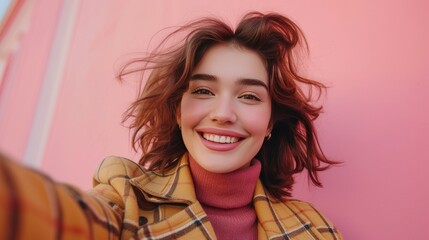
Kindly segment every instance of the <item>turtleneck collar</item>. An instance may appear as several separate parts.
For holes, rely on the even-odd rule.
[[[248,206],[252,202],[254,190],[261,170],[261,164],[258,160],[253,159],[249,167],[241,169],[228,173],[213,173],[206,170],[197,163],[189,153],[189,162],[197,198],[203,205],[216,208],[229,209],[238,208]]]

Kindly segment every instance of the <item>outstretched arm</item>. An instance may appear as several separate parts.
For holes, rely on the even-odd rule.
[[[9,160],[0,154],[0,239],[119,239],[121,230],[122,218],[121,210],[111,208],[105,201],[86,193],[70,185],[57,183],[47,176],[42,173]]]

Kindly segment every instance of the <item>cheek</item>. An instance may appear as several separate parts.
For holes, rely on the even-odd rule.
[[[254,111],[247,111],[243,113],[242,117],[242,121],[251,132],[255,135],[261,135],[265,136],[267,133],[267,129],[268,129],[271,117],[271,110],[270,106],[266,106]]]
[[[207,106],[205,106],[197,101],[192,101],[185,97],[182,100],[180,110],[181,115],[180,113],[181,124],[185,126],[190,126],[196,124],[201,118],[205,116],[205,112],[207,111]]]

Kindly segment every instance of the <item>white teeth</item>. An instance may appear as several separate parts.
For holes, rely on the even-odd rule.
[[[203,136],[206,140],[218,143],[233,143],[238,142],[238,138],[234,137],[226,136],[222,136],[213,134],[203,133]]]

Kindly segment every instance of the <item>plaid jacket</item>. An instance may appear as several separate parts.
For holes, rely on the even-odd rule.
[[[8,161],[0,161],[0,239],[216,239],[215,233],[203,209],[196,198],[186,154],[174,170],[162,176],[154,172],[148,171],[132,161],[118,157],[109,157],[102,162],[94,177],[94,188],[86,193],[68,185],[56,183],[46,176],[36,171],[20,166]],[[269,196],[259,180],[254,193],[254,205],[258,220],[258,239],[343,239],[334,226],[319,212],[307,203],[295,200],[281,202]]]

